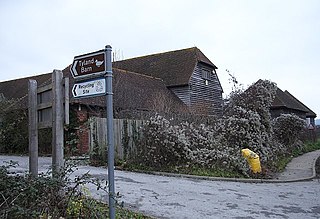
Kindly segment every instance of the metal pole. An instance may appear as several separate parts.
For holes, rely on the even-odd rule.
[[[112,65],[111,56],[112,48],[109,44],[105,48],[105,59],[106,81],[106,85],[107,93],[106,97],[107,117],[107,133],[108,155],[108,174],[109,196],[109,218],[111,219],[115,219],[115,200],[114,171],[114,147],[113,120],[113,101],[112,78]]]
[[[29,105],[28,109],[29,125],[29,172],[31,175],[36,177],[38,174],[38,131],[37,104],[37,81],[35,80],[29,80],[28,89],[28,99]]]

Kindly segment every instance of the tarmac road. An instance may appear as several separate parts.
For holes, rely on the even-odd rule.
[[[189,178],[159,176],[115,170],[115,180],[116,192],[119,192],[122,196],[119,201],[124,201],[124,206],[131,209],[139,211],[156,218],[202,218],[233,218],[237,219],[246,218],[302,218],[306,219],[311,218],[320,218],[320,183],[317,179],[309,181],[286,183],[250,183],[218,181],[212,181]],[[87,166],[80,166],[76,174],[82,174],[89,171],[93,178],[107,179],[107,169]],[[26,171],[28,162],[26,157],[8,157],[0,156],[0,166],[3,160],[17,160],[20,164],[18,171]],[[107,194],[100,191],[96,191],[93,185],[87,185],[93,197],[107,201]],[[39,170],[44,170],[50,166],[51,158],[41,158],[39,165]]]

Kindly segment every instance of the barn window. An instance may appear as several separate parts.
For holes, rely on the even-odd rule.
[[[211,74],[212,76],[211,70],[207,69],[203,68],[205,69],[202,69],[202,78],[206,80],[211,80]]]

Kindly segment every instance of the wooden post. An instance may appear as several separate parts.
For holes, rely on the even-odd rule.
[[[52,111],[52,138],[53,136],[52,143],[52,163],[53,173],[55,173],[60,170],[63,167],[64,163],[64,130],[63,123],[64,119],[63,100],[64,95],[63,94],[63,88],[62,83],[63,75],[62,71],[58,70],[54,70],[52,76],[52,82],[53,86],[52,91],[53,96]]]
[[[29,173],[33,176],[38,176],[38,131],[37,104],[37,81],[35,80],[29,80],[28,87],[28,100],[29,108],[28,106],[29,132]]]
[[[70,99],[69,98],[69,79],[67,76],[64,80],[64,85],[65,95],[64,99],[65,98],[64,104],[65,108],[64,106],[65,113],[64,111],[65,119],[65,124],[68,125],[69,125],[70,121],[69,112],[70,111],[69,108]]]

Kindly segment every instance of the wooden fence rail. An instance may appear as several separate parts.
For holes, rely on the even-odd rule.
[[[117,119],[113,119],[114,133],[114,139],[115,155],[116,159],[125,159],[129,157],[136,149],[135,140],[141,137],[140,130],[145,121],[141,120]],[[100,152],[106,151],[107,140],[106,139],[107,128],[106,124],[107,120],[106,118],[94,117],[90,118],[89,141],[90,152],[92,152],[95,147],[99,147]]]

